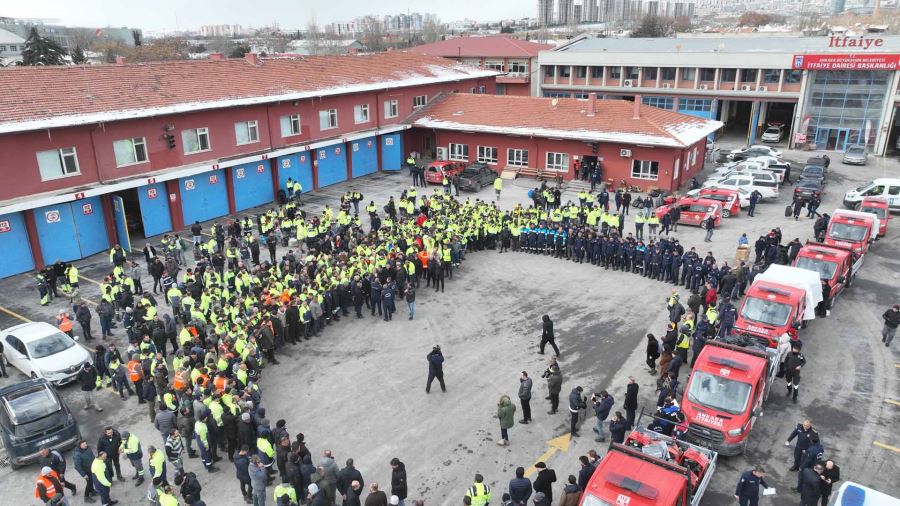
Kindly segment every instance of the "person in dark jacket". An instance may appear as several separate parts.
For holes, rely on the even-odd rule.
[[[655,336],[651,333],[647,333],[646,363],[650,369],[649,373],[654,376],[657,372],[656,367],[656,360],[660,357],[659,346],[659,342]]]
[[[596,425],[593,429],[597,434],[596,442],[605,442],[605,433],[603,429],[603,425],[607,418],[615,402],[613,397],[605,390],[602,390],[599,395],[592,395],[592,402],[596,418],[597,418]]]
[[[93,485],[93,478],[91,472],[91,466],[95,458],[92,450],[86,440],[81,440],[73,451],[73,462],[74,468],[79,475],[85,479],[84,502],[95,502],[93,497],[97,495]]]
[[[735,497],[739,502],[739,506],[757,506],[759,498],[759,489],[760,485],[766,488],[770,488],[764,479],[764,470],[758,466],[751,470],[744,471],[741,476],[738,482],[735,493]]]
[[[550,364],[547,370],[543,373],[542,378],[546,378],[548,383],[548,398],[551,402],[551,410],[547,414],[556,414],[559,403],[559,396],[562,386],[562,377],[560,369],[555,358],[551,358]]]
[[[377,483],[371,483],[369,486],[369,492],[364,503],[365,506],[388,506],[388,499],[386,493],[383,491],[379,490],[379,487]]]
[[[241,487],[241,494],[244,498],[244,502],[248,504],[253,504],[252,495],[253,490],[250,484],[250,449],[243,445],[240,450],[234,454],[234,473]]]
[[[554,470],[548,468],[544,462],[539,462],[535,464],[535,468],[538,469],[538,474],[534,481],[533,486],[534,491],[538,493],[543,493],[546,498],[548,504],[552,504],[553,493],[552,489],[553,485],[557,480],[557,478]]]
[[[821,475],[822,480],[820,484],[821,490],[821,506],[826,506],[831,496],[834,484],[841,479],[840,474],[840,469],[832,460],[825,461]]]
[[[616,411],[614,416],[610,423],[609,428],[612,442],[622,444],[625,438],[625,433],[629,430],[630,425],[626,419],[622,415],[620,411]]]
[[[818,506],[821,495],[821,480],[820,476],[825,468],[820,464],[816,464],[815,467],[803,469],[800,474],[800,479],[802,483],[800,490],[801,498],[801,506]]]
[[[523,412],[523,418],[518,423],[527,424],[532,420],[531,415],[530,402],[532,394],[531,392],[533,384],[532,380],[526,371],[522,371],[520,378],[520,383],[518,393]]]
[[[391,460],[390,464],[392,469],[391,480],[391,493],[399,498],[399,506],[404,506],[407,495],[407,476],[405,468],[405,464],[395,457]]]
[[[91,324],[92,315],[90,309],[86,303],[76,305],[75,314],[75,318],[81,326],[86,341],[92,341]]]
[[[578,484],[581,490],[585,490],[596,468],[590,461],[590,459],[584,455],[579,457],[580,464],[581,466],[578,477]]]
[[[105,463],[109,477],[116,476],[118,480],[124,482],[125,478],[122,475],[120,464],[120,455],[119,450],[122,440],[120,434],[110,426],[106,426],[104,430],[104,434],[100,436],[97,446],[97,453],[104,452],[108,455]]]
[[[446,392],[446,389],[443,377],[443,371],[442,366],[444,359],[439,345],[435,345],[430,353],[426,356],[429,366],[428,380],[426,386],[426,393],[430,393],[431,384],[436,377],[441,385],[442,392]]]
[[[544,354],[545,345],[549,343],[554,350],[556,356],[559,357],[560,353],[555,341],[553,322],[547,314],[542,316],[542,335],[539,347],[539,353]]]
[[[785,446],[790,446],[791,441],[796,437],[797,441],[794,450],[794,461],[790,471],[798,471],[804,455],[810,444],[811,436],[818,434],[811,424],[810,420],[805,420],[801,423],[797,424],[796,428],[792,431],[785,443]]]
[[[882,315],[884,322],[881,334],[882,336],[882,341],[888,348],[893,339],[896,334],[898,325],[900,325],[900,304],[894,304],[891,309],[889,309]]]
[[[202,487],[194,472],[186,472],[188,473],[178,475],[175,480],[175,484],[180,486],[180,494],[187,505],[193,505],[202,500],[201,498]]]
[[[346,460],[346,466],[338,472],[337,488],[338,492],[343,497],[343,501],[344,506],[348,506],[348,497],[352,495],[351,485],[355,482],[359,482],[359,487],[355,490],[359,491],[365,482],[359,470],[354,467],[354,460],[351,458]],[[358,499],[358,492],[356,496]]]
[[[810,443],[809,447],[805,450],[798,475],[798,482],[797,489],[801,490],[803,486],[804,472],[803,474],[804,469],[812,468],[818,463],[822,461],[824,456],[824,448],[820,441],[818,434],[814,434],[809,437]]]
[[[530,480],[524,477],[525,471],[524,467],[518,467],[515,472],[516,477],[510,481],[508,487],[512,506],[526,506],[529,498],[531,497],[532,491],[532,484]]]
[[[623,407],[626,412],[626,418],[630,428],[634,426],[636,410],[638,406],[638,398],[639,386],[633,376],[629,376]]]
[[[65,473],[67,466],[65,458],[58,450],[52,450],[48,447],[42,447],[39,451],[39,464],[43,467],[48,467],[57,473],[58,480],[67,489],[71,490],[73,495],[77,495],[77,486],[65,480]],[[58,492],[63,492],[59,488]]]
[[[86,362],[78,373],[78,378],[81,388],[84,404],[84,410],[89,410],[92,406],[97,412],[101,412],[104,410],[96,404],[93,398],[93,392],[97,387],[98,376],[97,371],[90,362]]]
[[[586,401],[582,395],[583,389],[581,386],[577,386],[570,392],[569,399],[570,425],[570,431],[571,437],[578,437],[577,426],[581,410],[587,408]]]

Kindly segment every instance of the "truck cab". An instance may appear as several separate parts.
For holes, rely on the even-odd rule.
[[[862,257],[855,254],[850,250],[834,246],[830,246],[807,241],[806,245],[800,249],[792,265],[795,267],[815,272],[819,275],[821,280],[827,280],[831,289],[829,295],[830,304],[833,305],[834,301],[845,289],[850,287],[858,270],[861,265]]]
[[[888,222],[891,218],[888,198],[882,197],[863,197],[856,210],[861,212],[875,214],[879,221],[878,237],[886,235]]]
[[[848,208],[856,208],[865,197],[882,197],[888,200],[888,204],[892,211],[900,211],[900,178],[877,178],[870,182],[853,190],[847,191],[843,199],[844,206]]]
[[[835,210],[829,221],[824,240],[825,244],[838,246],[851,249],[859,255],[864,255],[868,250],[871,243],[875,238],[880,225],[876,214],[838,209],[840,210]]]
[[[648,429],[637,427],[622,444],[613,443],[593,474],[581,498],[580,506],[698,506],[715,470],[717,459],[717,452],[669,437]]]
[[[783,350],[769,348],[753,340],[746,340],[747,347],[716,341],[707,341],[696,361],[686,385],[681,407],[686,419],[687,428],[686,440],[713,449],[724,455],[737,455],[743,453],[756,418],[761,415],[762,409],[778,366],[778,356]]]
[[[806,294],[804,289],[766,281],[755,281],[747,291],[738,312],[738,316],[734,327],[736,331],[756,338],[770,347],[776,347],[780,336],[786,333],[790,327],[799,328],[803,326],[803,318],[806,307]]]

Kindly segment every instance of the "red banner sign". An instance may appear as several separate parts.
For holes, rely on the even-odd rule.
[[[793,55],[793,69],[814,70],[872,70],[895,71],[900,69],[900,54],[808,54],[804,55]]]

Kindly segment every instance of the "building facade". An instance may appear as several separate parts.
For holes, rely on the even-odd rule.
[[[42,68],[0,69],[6,92],[0,100],[0,169],[16,176],[0,187],[0,245],[6,253],[0,265],[0,278],[50,263],[78,259],[103,251],[118,242],[127,248],[131,235],[153,236],[272,202],[290,176],[308,191],[381,170],[399,170],[405,158],[403,119],[441,93],[494,93],[494,71],[467,67],[441,58],[402,52],[375,55],[262,59],[251,53],[244,59]]]
[[[635,185],[644,189],[657,188],[672,190],[680,187],[703,167],[707,136],[719,128],[721,123],[642,105],[640,101],[633,103],[617,100],[597,100],[594,95],[585,100],[454,94],[439,97],[427,106],[413,114],[406,122],[414,128],[406,133],[408,148],[436,158],[468,163],[481,162],[498,171],[540,171],[548,179],[559,176],[566,180],[577,177],[576,166],[596,162],[602,167],[602,181],[618,187],[622,184]]]
[[[537,95],[537,56],[540,51],[550,49],[552,45],[535,43],[506,36],[487,36],[485,37],[459,37],[413,47],[409,51],[452,59],[462,63],[503,73],[496,78],[496,93],[502,95]]]
[[[793,146],[810,145],[817,149],[843,151],[849,145],[862,144],[875,154],[892,153],[900,131],[897,110],[900,85],[900,36],[876,37],[684,38],[658,39],[598,39],[581,37],[553,50],[541,52],[539,59],[541,70],[540,87],[542,96],[585,98],[591,91],[608,98],[632,99],[639,94],[645,104],[723,122],[726,134],[742,136],[754,144],[768,124],[783,124],[786,131],[785,141]]]

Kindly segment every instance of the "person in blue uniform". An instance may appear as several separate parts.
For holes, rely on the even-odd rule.
[[[737,484],[735,497],[739,502],[739,506],[757,506],[759,499],[759,487],[769,488],[764,478],[765,474],[763,469],[758,466],[753,469],[743,472]]]

